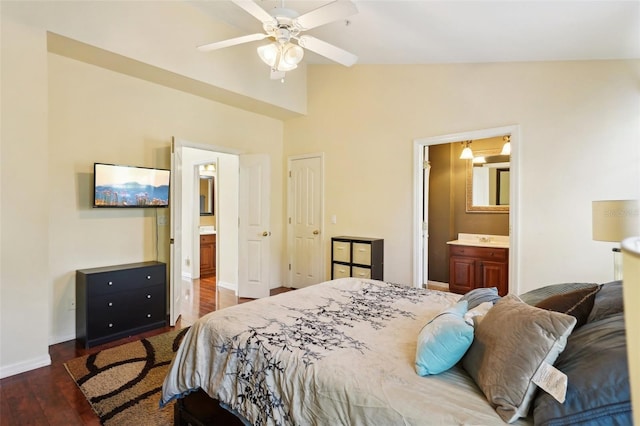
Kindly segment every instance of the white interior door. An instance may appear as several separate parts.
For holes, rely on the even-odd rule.
[[[181,229],[182,211],[182,145],[176,142],[175,137],[172,141],[171,153],[170,212],[170,263],[169,286],[170,313],[169,318],[171,327],[175,325],[177,320],[181,313],[182,287],[181,267],[182,251],[182,233]]]
[[[270,162],[269,156],[265,154],[240,155],[240,176],[239,229],[240,242],[239,246],[238,297],[259,298],[269,296],[270,292],[269,274],[270,256]]]
[[[324,263],[322,246],[323,178],[323,159],[321,155],[308,157],[292,158],[289,162],[289,209],[289,238],[290,282],[292,287],[297,288],[304,287],[324,281],[323,267]]]

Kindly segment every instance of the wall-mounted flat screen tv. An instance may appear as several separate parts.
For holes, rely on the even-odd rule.
[[[100,208],[146,208],[169,207],[170,170],[129,166],[98,163],[94,163],[94,192],[93,207]]]

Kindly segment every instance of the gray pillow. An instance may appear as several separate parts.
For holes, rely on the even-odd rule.
[[[527,415],[537,387],[531,380],[542,363],[553,364],[566,345],[567,338],[576,324],[575,317],[561,313],[533,307],[521,301],[517,296],[507,295],[497,302],[476,328],[474,340],[470,348],[463,358],[463,366],[483,392],[502,419],[509,423]]]
[[[600,291],[598,292],[594,301],[594,305],[587,319],[587,323],[598,321],[612,315],[624,312],[623,299],[622,281],[614,281],[612,282],[601,285]]]
[[[460,301],[465,300],[468,302],[468,310],[474,309],[476,307],[485,302],[490,302],[494,304],[501,298],[498,294],[498,290],[497,287],[492,287],[490,288],[477,288],[470,291],[463,295]]]

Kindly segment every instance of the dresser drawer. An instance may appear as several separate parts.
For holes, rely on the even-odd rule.
[[[165,269],[164,265],[159,265],[135,269],[100,273],[93,274],[87,278],[87,292],[89,297],[123,291],[146,287],[165,283]]]
[[[371,244],[360,243],[354,242],[353,245],[353,256],[352,263],[362,265],[371,265]]]
[[[333,260],[339,262],[344,262],[348,263],[351,262],[351,243],[342,241],[333,241]]]
[[[367,279],[371,278],[371,269],[369,268],[365,268],[354,266],[352,268],[352,275],[353,277],[362,278],[367,278]]]
[[[333,266],[333,276],[332,274],[333,279],[342,278],[351,276],[351,268],[349,265],[345,265],[334,263]]]
[[[508,256],[508,249],[502,248],[481,247],[458,245],[450,245],[450,256],[462,256],[482,258],[488,260],[495,260],[497,261],[506,260]]]
[[[110,294],[89,301],[88,306],[87,324],[92,333],[92,338],[100,337],[147,324],[164,320],[166,308],[165,295],[165,286],[161,284],[143,289],[138,289]]]

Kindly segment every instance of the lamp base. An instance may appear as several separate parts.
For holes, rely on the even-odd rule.
[[[619,248],[613,248],[612,250],[613,254],[614,274],[614,280],[622,280],[623,278],[623,267],[622,262],[621,249]]]

